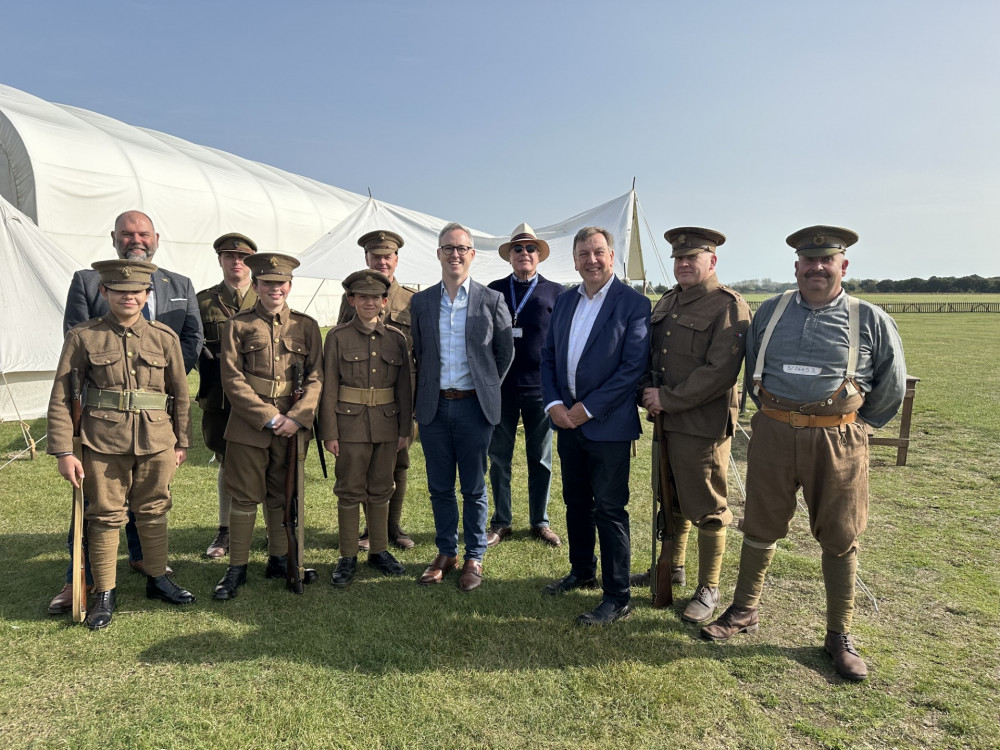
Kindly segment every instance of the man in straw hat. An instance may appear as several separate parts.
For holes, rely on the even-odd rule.
[[[553,432],[544,410],[540,374],[541,353],[556,297],[564,290],[561,284],[543,278],[536,268],[549,256],[548,242],[538,239],[530,226],[523,222],[514,231],[509,241],[499,246],[499,255],[511,264],[512,274],[490,283],[488,287],[502,294],[511,315],[515,354],[513,363],[501,386],[501,419],[495,427],[489,450],[490,472],[494,509],[487,537],[487,546],[494,546],[510,536],[512,529],[511,467],[519,419],[523,422],[528,476],[528,518],[532,536],[554,547],[562,543],[550,526],[547,511],[550,494]]]
[[[397,233],[387,230],[375,230],[362,235],[357,242],[363,249],[367,267],[384,275],[390,282],[386,303],[380,314],[382,322],[399,330],[406,336],[412,359],[412,343],[410,335],[410,301],[416,290],[399,284],[395,277],[400,248],[404,245],[403,238]],[[398,549],[411,549],[415,544],[401,526],[403,506],[406,494],[408,471],[410,464],[409,449],[413,439],[411,435],[397,454],[393,470],[394,490],[389,502],[387,524],[389,542]],[[346,293],[342,298],[337,324],[349,322],[355,316],[355,307],[350,304]],[[359,538],[359,549],[369,550],[369,530],[367,525]]]
[[[845,679],[859,681],[867,678],[867,666],[858,653],[850,633],[854,608],[858,537],[866,527],[868,503],[868,435],[896,415],[904,397],[906,373],[902,344],[894,321],[878,307],[845,294],[841,282],[849,264],[844,252],[859,239],[850,229],[821,225],[800,229],[785,240],[796,251],[795,274],[798,288],[765,301],[753,319],[747,339],[745,383],[758,410],[751,422],[753,434],[748,450],[744,538],[733,603],[718,619],[700,631],[707,640],[724,641],[738,634],[758,630],[758,608],[766,573],[779,539],[786,537],[796,506],[796,491],[801,488],[812,532],[821,547],[827,610],[824,649],[831,656],[835,670]]]
[[[322,346],[319,326],[313,318],[291,310],[286,302],[292,286],[292,275],[299,262],[290,256],[273,253],[257,253],[246,257],[258,301],[252,309],[239,312],[224,327],[222,339],[222,383],[232,410],[224,436],[227,444],[225,488],[231,495],[229,568],[212,593],[215,600],[233,599],[246,580],[251,541],[258,505],[263,503],[268,530],[280,528],[284,517],[286,471],[299,471],[299,467],[287,466],[288,440],[301,439],[298,460],[303,462],[322,388]],[[266,578],[285,578],[287,569],[288,541],[286,534],[269,533]],[[303,380],[301,395],[296,401],[293,397],[295,370],[300,368]],[[316,575],[307,573],[306,583]]]
[[[84,514],[95,591],[85,624],[94,631],[109,626],[116,604],[116,566],[119,537],[129,508],[133,513],[144,552],[147,597],[178,605],[193,602],[195,598],[166,575],[167,547],[167,512],[172,505],[169,485],[177,467],[186,460],[190,439],[189,398],[183,356],[178,336],[164,324],[142,317],[156,266],[141,260],[117,259],[92,264],[100,276],[100,294],[108,302],[109,312],[72,328],[66,336],[50,398],[48,413],[48,452],[58,458],[60,474],[78,488],[82,484],[88,504]],[[73,453],[73,422],[70,402],[79,395],[83,399],[80,431],[83,447],[82,463]],[[83,388],[75,394],[74,380]]]
[[[653,309],[651,317],[651,371],[641,382],[641,402],[652,419],[662,415],[661,423],[672,475],[674,507],[662,509],[674,515],[675,541],[671,563],[672,583],[684,584],[685,543],[692,523],[698,530],[698,585],[681,618],[689,622],[705,622],[712,618],[719,600],[719,582],[728,524],[734,518],[727,505],[729,450],[738,415],[736,384],[745,351],[745,336],[750,320],[749,306],[737,292],[721,284],[716,273],[717,248],[725,242],[725,236],[713,230],[696,227],[682,227],[668,230],[663,237],[671,244],[676,285],[665,293]]]
[[[212,559],[222,558],[229,553],[229,516],[232,498],[225,490],[225,470],[224,466],[226,447],[224,435],[231,410],[222,386],[220,361],[222,331],[228,320],[241,311],[252,309],[256,304],[257,296],[251,285],[250,270],[245,261],[248,256],[257,252],[257,247],[253,240],[239,233],[226,233],[212,243],[224,276],[221,282],[198,293],[197,298],[205,336],[205,342],[199,360],[199,387],[197,401],[202,410],[202,432],[205,444],[214,454],[219,466],[217,482],[219,503],[219,525],[217,534],[206,550],[205,556]],[[268,533],[282,533],[280,528]]]

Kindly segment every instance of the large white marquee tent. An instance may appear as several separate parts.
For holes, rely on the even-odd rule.
[[[440,267],[435,257],[436,235],[446,220],[402,208],[152,130],[137,127],[75,107],[50,103],[11,87],[0,85],[0,245],[5,271],[3,298],[9,311],[15,298],[33,300],[22,321],[7,319],[0,335],[0,420],[44,417],[47,396],[62,339],[61,319],[71,272],[113,255],[110,237],[114,217],[126,209],[141,209],[151,216],[161,239],[155,262],[192,279],[196,289],[216,283],[220,272],[210,243],[224,232],[239,231],[254,238],[261,250],[300,256],[301,263],[290,304],[315,316],[324,326],[335,322],[341,288],[336,282],[364,263],[356,238],[370,229],[389,228],[405,237],[398,275],[401,283],[422,286],[440,279]],[[644,279],[634,191],[554,225],[534,227],[553,249],[541,270],[545,276],[564,283],[577,279],[571,260],[571,237],[582,225],[605,225],[616,237],[618,274],[633,279]],[[472,229],[478,251],[472,275],[485,282],[510,272],[495,250],[509,237]]]

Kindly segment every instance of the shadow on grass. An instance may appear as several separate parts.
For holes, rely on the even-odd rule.
[[[171,533],[171,561],[177,583],[196,595],[195,604],[178,609],[145,598],[145,578],[128,569],[123,538],[119,551],[116,621],[106,635],[113,638],[114,628],[164,627],[163,637],[135,655],[140,662],[185,665],[240,663],[274,660],[308,664],[321,668],[376,675],[446,670],[500,671],[574,668],[622,662],[655,665],[690,659],[712,662],[739,679],[778,678],[790,660],[821,673],[829,682],[839,681],[821,647],[778,647],[741,636],[726,644],[707,643],[699,639],[698,627],[680,621],[679,613],[686,604],[688,591],[676,588],[674,609],[653,610],[646,589],[633,589],[633,616],[608,628],[582,628],[575,624],[576,616],[600,603],[600,591],[574,592],[554,597],[541,592],[552,577],[504,577],[502,560],[493,568],[487,555],[483,588],[465,595],[457,589],[458,571],[450,573],[442,584],[424,588],[415,582],[433,555],[433,534],[413,535],[419,546],[398,556],[407,568],[405,578],[387,578],[367,566],[362,552],[355,581],[346,589],[334,589],[328,580],[336,559],[335,534],[311,528],[306,531],[319,561],[306,558],[307,565],[318,568],[319,580],[298,597],[286,591],[283,580],[265,580],[266,543],[262,531],[256,532],[247,583],[234,601],[213,601],[211,591],[226,569],[226,561],[209,561],[199,556],[215,529],[189,526]],[[52,617],[47,614],[48,600],[62,587],[66,557],[48,554],[64,542],[51,534],[6,536],[4,557],[11,571],[0,587],[0,617],[9,623],[50,620],[72,628],[69,616]],[[46,581],[45,587],[26,595],[38,580]],[[46,560],[38,560],[39,550],[46,550]]]

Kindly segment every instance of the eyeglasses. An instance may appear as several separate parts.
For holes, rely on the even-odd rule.
[[[449,256],[456,253],[459,257],[463,257],[467,255],[469,251],[473,249],[471,246],[457,245],[446,245],[438,248],[444,255]]]
[[[514,253],[538,253],[538,245],[527,245],[515,244],[511,246],[510,251]]]

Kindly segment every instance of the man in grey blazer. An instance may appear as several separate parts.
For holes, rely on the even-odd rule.
[[[487,494],[486,489],[487,451],[501,411],[500,385],[513,359],[513,340],[510,314],[501,294],[470,279],[469,272],[475,253],[470,233],[459,224],[449,223],[440,232],[437,256],[442,266],[442,282],[414,295],[411,301],[411,332],[417,368],[415,411],[425,457],[428,488],[434,516],[438,554],[419,579],[420,585],[440,584],[445,573],[458,567],[458,505],[455,490],[456,466],[463,500],[462,510],[465,550],[465,559],[458,586],[464,593],[479,587],[482,580],[482,559],[486,549]]]
[[[159,321],[173,329],[179,335],[186,371],[190,372],[197,362],[204,339],[197,299],[192,283],[187,277],[173,273],[161,267],[153,274],[151,290],[143,313],[145,317]],[[158,247],[159,235],[155,231],[152,221],[143,211],[130,210],[117,217],[111,237],[119,258],[151,261]],[[63,324],[64,334],[76,325],[109,312],[108,302],[100,293],[100,275],[95,269],[84,269],[74,273],[67,296]],[[126,529],[130,567],[144,574],[142,550],[133,516],[129,511]],[[70,611],[72,604],[70,578],[71,570],[67,570],[65,587],[54,597],[49,606],[49,614],[60,614]],[[88,563],[86,571],[89,585],[90,572]]]

